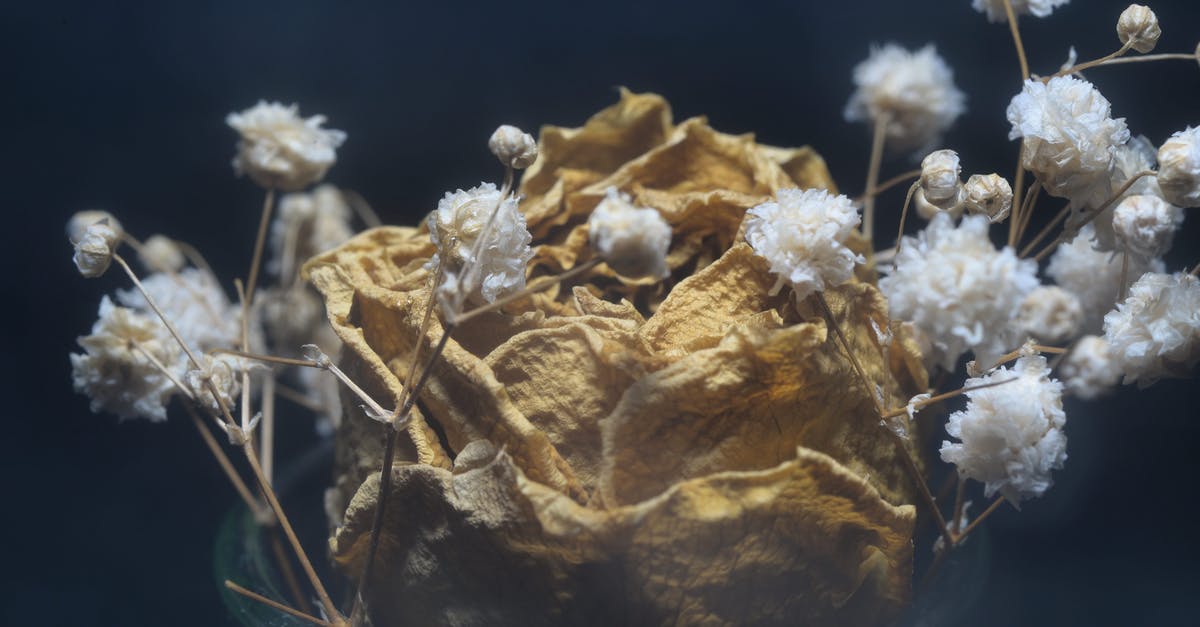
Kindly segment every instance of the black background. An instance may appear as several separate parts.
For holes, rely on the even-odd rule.
[[[912,48],[934,40],[953,68],[970,108],[944,142],[962,153],[964,172],[1011,172],[1015,157],[1003,111],[1020,80],[1007,26],[989,23],[964,0],[929,0],[810,3],[795,0],[763,3],[367,3],[363,2],[7,3],[0,31],[4,84],[2,145],[5,327],[0,369],[7,410],[0,427],[0,475],[5,479],[0,623],[11,625],[221,625],[227,622],[212,575],[211,545],[219,520],[235,499],[185,420],[153,425],[94,414],[71,388],[67,355],[93,322],[100,294],[125,286],[115,273],[91,282],[75,274],[62,226],[73,211],[93,207],[111,209],[135,235],[166,232],[204,249],[223,278],[245,274],[262,192],[229,169],[236,136],[223,124],[225,114],[265,98],[300,103],[304,114],[322,113],[350,135],[329,180],[362,192],[389,222],[411,223],[433,208],[442,191],[500,177],[484,141],[498,123],[575,125],[616,99],[616,85],[662,93],[673,103],[677,119],[704,113],[720,131],[757,133],[762,141],[780,145],[813,144],[827,159],[836,180],[849,193],[861,190],[869,143],[866,128],[841,121],[853,65],[865,58],[870,42],[896,41]],[[1195,535],[1195,444],[1200,441],[1194,381],[1168,381],[1140,394],[1127,391],[1099,404],[1068,403],[1070,459],[1049,496],[993,518],[986,590],[966,622],[990,625],[1174,625],[1200,621],[1200,544]],[[1200,69],[1188,61],[1100,69],[1089,74],[1133,129],[1158,144],[1172,132],[1200,122]],[[1022,19],[1034,71],[1052,72],[1073,43],[1086,60],[1117,48],[1113,25],[1125,2],[1078,0],[1045,20]],[[1165,32],[1158,51],[1190,52],[1200,37],[1200,12],[1191,0],[1154,3]],[[1173,270],[1197,262],[1200,221],[1190,217],[1167,264]],[[311,424],[284,425],[284,454],[306,445]],[[893,230],[898,198],[883,201],[879,232]],[[885,175],[910,167],[899,157],[885,162]]]

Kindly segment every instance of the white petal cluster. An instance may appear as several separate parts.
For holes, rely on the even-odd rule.
[[[321,184],[308,193],[300,192],[287,194],[281,197],[276,215],[272,222],[270,233],[271,258],[267,265],[271,272],[293,274],[301,263],[314,256],[332,249],[350,239],[355,234],[351,222],[352,212],[341,191],[333,185]]]
[[[617,273],[630,278],[648,277],[661,280],[671,273],[665,261],[671,240],[671,228],[656,209],[635,207],[629,196],[620,192],[614,186],[606,189],[606,196],[595,208],[588,219],[588,236],[592,248]]]
[[[1118,19],[1117,28],[1118,37],[1123,45],[1129,44],[1131,48],[1141,53],[1147,53],[1154,49],[1161,35],[1161,29],[1156,14],[1148,7],[1143,5],[1131,4],[1121,14]]]
[[[1001,382],[1005,383],[967,392],[969,402],[966,408],[949,416],[947,433],[960,442],[944,441],[940,449],[941,459],[955,465],[961,476],[983,482],[987,497],[999,492],[1015,505],[1022,500],[1040,496],[1052,485],[1051,471],[1062,468],[1066,460],[1065,414],[1062,407],[1062,383],[1051,378],[1045,359],[1037,354],[1020,357],[1012,369],[1002,367],[980,378],[969,379],[964,386],[970,387]]]
[[[950,211],[952,216],[956,218],[962,214],[962,184],[960,180],[961,168],[958,154],[952,150],[939,150],[930,153],[922,160],[919,186],[914,197],[914,203],[920,216],[927,220],[940,211]]]
[[[1000,222],[1007,218],[1011,210],[1013,195],[1011,187],[1007,180],[996,173],[985,175],[972,175],[964,186],[964,205],[967,211],[973,214],[985,215],[991,223]]]
[[[957,228],[948,214],[938,214],[916,237],[905,237],[892,269],[878,284],[887,297],[892,318],[911,322],[929,338],[933,349],[926,359],[948,370],[953,370],[959,357],[969,350],[974,351],[980,362],[990,362],[1015,346],[1019,340],[1013,336],[1010,323],[1025,296],[1039,285],[1034,261],[1018,259],[1011,247],[997,250],[988,237],[988,219],[982,216],[965,216]]]
[[[466,191],[447,192],[428,221],[431,239],[438,250],[431,264],[444,263],[445,279],[440,289],[445,295],[460,290],[459,284],[473,275],[479,278],[471,285],[462,287],[471,302],[494,302],[497,298],[524,289],[526,266],[533,254],[530,244],[532,239],[515,198],[510,196],[501,202],[499,190],[492,184],[486,183]],[[472,253],[497,204],[499,209],[476,259]]]
[[[168,367],[179,363],[181,350],[157,319],[132,309],[115,306],[106,295],[101,301],[98,318],[90,335],[77,339],[84,352],[70,355],[74,388],[90,397],[92,412],[108,411],[123,419],[140,417],[154,421],[166,420],[166,407],[171,395],[177,391],[170,379],[156,366],[147,354]]]
[[[1095,334],[1101,332],[1104,314],[1113,308],[1119,295],[1121,287],[1120,282],[1123,262],[1121,256],[1096,250],[1092,244],[1094,234],[1091,225],[1087,225],[1073,240],[1058,247],[1051,257],[1046,273],[1061,287],[1072,293],[1078,298],[1084,314],[1081,332]],[[1162,272],[1164,267],[1161,260],[1130,257],[1127,282],[1131,283],[1147,271]]]
[[[1126,144],[1116,147],[1110,181],[1110,198],[1119,195],[1121,199],[1137,195],[1163,195],[1154,176],[1138,177],[1126,190],[1125,185],[1133,177],[1141,172],[1154,170],[1156,161],[1155,149],[1152,143],[1144,136],[1132,137]],[[1089,222],[1095,228],[1093,244],[1098,250],[1105,251],[1119,250],[1113,228],[1113,215],[1116,207],[1115,203],[1105,208],[1102,212]],[[1067,222],[1067,229],[1076,230],[1082,221],[1093,213],[1085,209],[1073,211]]]
[[[231,303],[214,279],[206,272],[193,268],[188,268],[175,276],[159,273],[151,274],[142,281],[144,287],[167,317],[175,326],[183,339],[194,352],[199,353],[218,348],[232,348],[240,344],[240,306]],[[123,305],[154,316],[141,292],[135,289],[117,291],[117,300]],[[262,346],[257,325],[252,325],[252,344]],[[155,324],[161,324],[155,316]]]
[[[1150,385],[1162,378],[1186,376],[1200,358],[1200,279],[1184,273],[1169,274],[1146,273],[1133,284],[1126,299],[1104,317],[1104,333],[1115,360],[1124,375],[1124,384],[1137,382],[1141,388]]]
[[[813,293],[845,282],[852,277],[855,264],[865,262],[864,258],[846,247],[845,242],[860,222],[858,211],[850,199],[843,195],[834,195],[822,189],[784,189],[777,192],[775,201],[761,204],[747,211],[745,238],[757,254],[769,262],[771,272],[779,276],[774,290],[778,290],[785,282],[791,284],[798,302]]]
[[[1121,372],[1113,358],[1107,342],[1101,337],[1090,335],[1080,339],[1061,363],[1058,370],[1066,389],[1072,394],[1083,400],[1094,400],[1104,396],[1113,390],[1120,380]]]
[[[101,210],[84,210],[75,213],[69,218],[66,229],[69,241],[76,242],[82,238],[87,227],[106,220],[108,225],[120,238],[124,233],[121,223],[111,213]]]
[[[880,48],[872,48],[869,58],[855,67],[853,78],[856,88],[843,113],[848,122],[864,121],[873,123],[888,115],[886,135],[888,145],[899,151],[917,150],[936,143],[942,134],[965,109],[965,95],[954,85],[953,72],[931,44],[915,52],[911,52],[895,44],[888,44]]]
[[[138,251],[139,260],[150,272],[178,272],[186,263],[186,259],[181,249],[173,240],[163,235],[155,234],[146,239]]]
[[[193,392],[197,400],[215,414],[220,414],[222,403],[226,409],[236,407],[241,388],[241,376],[243,365],[240,359],[227,355],[203,355],[199,357],[201,367],[187,370],[183,381]],[[213,395],[213,389],[220,396],[220,402]],[[211,381],[212,387],[208,387]]]
[[[95,278],[105,274],[112,261],[114,252],[118,242],[118,234],[106,222],[102,221],[86,227],[81,238],[74,242],[74,250],[73,261],[81,275],[88,278]]]
[[[1118,247],[1144,258],[1154,258],[1162,256],[1170,249],[1175,233],[1183,223],[1183,211],[1155,195],[1137,195],[1125,197],[1113,212],[1112,224]]]
[[[1007,117],[1012,126],[1009,139],[1022,139],[1022,164],[1036,176],[1047,193],[1071,200],[1074,206],[1100,206],[1109,197],[1109,184],[1115,149],[1129,140],[1129,133],[1123,118],[1112,119],[1110,104],[1091,83],[1069,76],[1051,78],[1047,84],[1034,79],[1026,81],[1021,92],[1012,99],[1007,110]]]
[[[259,101],[255,106],[241,112],[228,114],[226,123],[241,134],[237,153],[232,163],[238,175],[247,175],[262,187],[290,191],[299,190],[321,179],[336,160],[336,150],[346,139],[345,132],[321,128],[326,118],[318,114],[307,119],[299,117],[297,105],[286,106],[277,102]]]
[[[1159,168],[1157,176],[1158,183],[1166,200],[1172,204],[1186,208],[1200,207],[1200,127],[1188,127],[1183,131],[1175,133],[1159,148],[1158,155]]]
[[[1049,16],[1055,8],[1068,4],[1069,0],[1011,0],[1015,16],[1030,15],[1041,18]],[[1007,14],[1005,8],[1005,0],[972,0],[972,6],[976,11],[985,13],[989,22],[1007,22]]]
[[[1058,286],[1040,286],[1029,293],[1022,302],[1015,323],[1020,334],[1048,344],[1062,344],[1079,334],[1084,314],[1078,298],[1070,292]]]

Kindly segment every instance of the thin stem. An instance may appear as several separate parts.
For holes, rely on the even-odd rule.
[[[921,496],[932,515],[945,542],[947,547],[952,546],[954,539],[947,526],[946,522],[920,472],[906,445],[906,441],[889,429],[889,433],[892,433],[896,447],[901,453],[901,457],[911,478],[916,485]]]
[[[380,226],[384,223],[363,196],[355,190],[339,190],[346,202],[358,216],[361,222],[369,228],[375,228]]]
[[[1132,48],[1133,40],[1131,37],[1120,49],[1103,57],[1090,61],[1077,64],[1072,67],[1061,70],[1050,76],[1041,78],[1041,82],[1046,83],[1053,78],[1074,74],[1106,63],[1122,56]]]
[[[973,391],[1005,384],[1017,380],[1015,376],[1014,378],[970,386],[966,386],[956,390],[944,393],[912,403],[913,409],[920,409],[933,404]],[[907,414],[907,406],[885,413],[881,417],[885,419],[898,417]]]
[[[319,598],[327,616],[334,618],[334,624],[340,623],[340,615],[316,573],[274,491],[271,487],[264,474],[253,445],[248,441],[243,444],[242,449],[249,463],[261,490],[280,525],[305,573]]]
[[[130,345],[138,351],[180,391],[190,400],[195,401],[196,399],[194,392],[182,382],[159,360],[151,353],[145,349],[141,343],[135,340],[130,340]]]
[[[862,383],[876,410],[876,414],[882,417],[885,413],[875,392],[874,386],[863,369],[830,309],[826,300],[821,292],[815,292],[816,299],[829,323],[842,345],[853,367]]]
[[[893,260],[898,255],[901,249],[904,229],[907,215],[911,200],[920,183],[915,181],[910,187],[907,193],[903,207],[898,230],[895,249],[893,255]]]
[[[252,303],[257,283],[266,236],[269,227],[275,193],[273,188],[268,188],[266,193],[262,210],[252,258],[246,285],[246,297],[243,304],[242,318],[248,317],[248,310]]]
[[[1193,53],[1163,53],[1152,55],[1141,55],[1133,57],[1124,57],[1107,60],[1099,64],[1105,66],[1129,63],[1152,62],[1167,60],[1181,60],[1200,61],[1200,57]]]
[[[894,176],[879,184],[875,190],[877,195],[909,180],[919,177],[921,173],[921,169],[913,169]],[[865,195],[861,195],[853,200],[860,203],[865,199]]]
[[[224,584],[227,589],[244,596],[250,599],[300,619],[305,620],[326,627],[332,627],[331,623],[304,613],[254,592],[247,589],[229,580],[225,580]]]
[[[995,364],[983,371],[990,371],[1020,357],[1023,348],[1010,352],[1000,357]],[[1045,353],[1058,355],[1067,353],[1067,349],[1055,347],[1034,344],[1029,347],[1035,351]]]
[[[1046,225],[1042,229],[1028,245],[1020,251],[1019,257],[1023,258],[1027,257],[1040,242],[1055,228],[1066,219],[1070,212],[1071,206],[1068,204]]]
[[[1156,172],[1151,170],[1145,170],[1132,176],[1107,200],[1098,208],[1088,214],[1082,222],[1076,226],[1076,232],[1084,226],[1094,220],[1110,206],[1120,199],[1132,186],[1138,180],[1143,177],[1156,175]],[[1034,260],[1040,262],[1058,246],[1064,240],[1065,232],[1059,235],[1052,243],[1048,245],[1034,257]]]
[[[274,371],[269,371],[264,375],[261,399],[261,409],[262,413],[260,437],[260,452],[263,462],[264,473],[268,481],[273,484],[274,428],[276,380]]]
[[[210,354],[226,354],[264,362],[293,366],[308,367],[321,369],[323,367],[311,361],[267,355],[232,349],[217,348],[209,351]]]
[[[289,386],[276,382],[276,392],[278,396],[290,402],[313,412],[324,412],[326,408],[315,402],[310,399],[301,392]]]
[[[864,194],[862,228],[863,234],[868,242],[873,242],[873,232],[876,195],[878,191],[877,186],[881,162],[886,139],[886,132],[891,118],[888,113],[882,113],[875,122],[873,134],[871,151]]]
[[[1024,146],[1023,143],[1018,145],[1018,156],[1013,187],[1014,196],[1012,205],[1013,211],[1009,218],[1009,232],[1008,245],[1015,248],[1017,241],[1017,233],[1019,228],[1020,210],[1023,205],[1024,200],[1023,193],[1023,188],[1026,170],[1023,165],[1023,158]]]
[[[204,425],[204,421],[190,403],[184,406],[201,437],[229,480],[235,490],[251,512],[258,512],[262,506],[255,498],[234,467],[231,461],[207,427]]]
[[[1011,0],[1004,0],[1004,5],[1010,29],[1018,57],[1023,81],[1028,80],[1030,75],[1027,58],[1020,33],[1015,12],[1013,9]]]
[[[998,496],[989,506],[989,507],[970,523],[962,532],[958,534],[955,540],[955,544],[959,544],[986,519],[995,512],[998,508],[1005,500],[1005,496]]]
[[[1194,266],[1189,273],[1192,276],[1196,276],[1200,275],[1200,263],[1196,263],[1198,264]]]
[[[177,240],[173,240],[191,264],[202,270],[210,277],[216,277],[211,267],[201,253],[194,247],[183,241]]]
[[[427,333],[432,317],[436,302],[435,294],[444,276],[444,261],[440,256],[430,289],[430,296],[426,303],[419,332],[414,344],[414,350],[409,369],[405,377],[399,405],[403,406],[410,392],[418,367],[421,349],[424,344],[423,340]]]
[[[1017,239],[1013,246],[1023,238],[1030,222],[1033,211],[1040,194],[1041,188],[1040,181],[1035,180],[1031,185],[1028,192],[1024,198],[1021,213],[1020,223],[1017,230]]]
[[[573,278],[596,267],[603,259],[595,257],[559,275],[539,278],[522,290],[508,295],[488,304],[458,315],[454,317],[453,321],[455,325],[463,324],[471,319],[488,312],[493,311],[507,304],[535,293],[543,291],[555,285]]]
[[[277,529],[272,526],[268,531],[273,554],[282,574],[296,608],[309,614],[312,610],[303,593],[296,575],[277,532]]]
[[[249,370],[244,368],[241,374],[241,429],[249,434],[251,421],[251,383]],[[249,301],[240,280],[235,280],[235,286],[242,306],[240,322],[241,342],[241,350],[248,350],[249,336],[248,325]]]

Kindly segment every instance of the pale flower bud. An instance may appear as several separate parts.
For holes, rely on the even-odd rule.
[[[1143,5],[1131,4],[1120,15],[1117,25],[1117,34],[1122,44],[1128,44],[1135,50],[1141,53],[1146,53],[1152,51],[1161,35],[1161,30],[1156,14],[1148,7]]]
[[[488,143],[489,149],[504,165],[516,169],[523,169],[529,167],[536,159],[538,151],[537,144],[531,135],[514,126],[508,125],[500,125],[492,135]]]
[[[917,211],[924,219],[931,219],[938,211],[950,211],[952,216],[956,218],[961,215],[961,186],[960,177],[961,169],[957,153],[952,150],[940,150],[929,153],[922,161],[921,166],[920,186],[915,198]]]
[[[153,272],[178,272],[186,264],[186,259],[177,244],[171,239],[163,235],[155,234],[146,239],[138,253],[139,261],[149,270]]]
[[[996,173],[985,175],[971,175],[964,186],[964,203],[967,211],[973,214],[979,214],[986,215],[991,223],[1001,222],[1008,217],[1012,206],[1013,194],[1011,187],[1007,180]]]
[[[103,275],[111,263],[115,247],[119,238],[115,230],[104,221],[87,226],[80,240],[75,242],[75,253],[73,259],[80,273],[86,278],[95,278]]]
[[[634,206],[628,196],[619,192],[616,188],[609,187],[605,198],[594,209],[588,221],[589,240],[593,249],[618,274],[631,278],[649,277],[656,279],[664,279],[671,273],[665,260],[671,239],[671,229],[658,211]]]
[[[1200,207],[1200,127],[1188,127],[1183,131],[1175,133],[1160,148],[1158,152],[1159,171],[1156,176],[1164,198],[1173,205],[1185,208]],[[1200,46],[1196,51],[1200,58]]]
[[[70,242],[77,242],[82,238],[87,227],[99,222],[107,220],[107,225],[116,232],[119,239],[124,233],[123,228],[120,222],[110,212],[99,210],[83,210],[72,215],[67,224],[67,234]]]
[[[1127,251],[1145,258],[1155,258],[1163,255],[1170,249],[1174,234],[1183,221],[1183,211],[1154,195],[1136,195],[1124,198],[1114,212],[1112,223],[1117,242]]]

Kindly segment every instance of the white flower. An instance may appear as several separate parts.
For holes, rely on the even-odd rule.
[[[872,48],[870,56],[855,68],[853,78],[856,88],[843,113],[848,122],[867,121],[874,123],[886,115],[888,119],[886,131],[887,142],[895,149],[902,151],[916,150],[936,143],[941,135],[964,110],[965,95],[954,85],[952,71],[931,44],[913,53],[895,44],[888,44],[880,48]]]
[[[1013,368],[1002,367],[980,378],[969,379],[964,386],[969,387],[1005,382],[997,385],[967,392],[969,402],[966,408],[949,416],[947,433],[961,442],[944,441],[940,450],[941,459],[955,465],[961,476],[983,482],[987,497],[999,492],[1015,505],[1025,499],[1041,496],[1052,485],[1051,470],[1061,469],[1066,460],[1065,414],[1062,407],[1062,383],[1051,378],[1045,358],[1035,354],[1019,358]]]
[[[175,242],[166,236],[155,234],[146,239],[138,251],[139,260],[147,269],[153,272],[178,272],[186,263],[186,259],[183,253]]]
[[[538,153],[537,144],[531,135],[514,126],[508,125],[500,125],[490,138],[488,144],[490,150],[505,166],[517,169],[523,169],[529,167],[536,159]]]
[[[85,210],[74,213],[68,221],[66,231],[70,242],[77,242],[82,238],[87,227],[106,220],[108,225],[117,234],[118,238],[123,236],[124,232],[121,224],[110,212],[99,210]]]
[[[444,264],[445,279],[440,290],[445,295],[456,293],[460,288],[459,283],[474,274],[473,285],[461,286],[471,302],[490,302],[524,288],[526,266],[533,254],[530,245],[532,239],[516,199],[510,196],[501,203],[499,191],[493,184],[487,183],[466,191],[447,192],[428,221],[431,238],[438,250],[430,265],[435,267],[439,261]],[[473,250],[498,203],[499,209],[476,259],[472,258]]]
[[[1157,178],[1165,199],[1172,204],[1186,208],[1200,207],[1200,127],[1189,127],[1183,131],[1175,133],[1159,148],[1158,155],[1159,168]],[[1200,58],[1200,44],[1196,50]]]
[[[973,350],[980,361],[990,363],[1018,343],[1009,324],[1025,296],[1039,285],[1034,261],[1018,259],[1011,247],[997,250],[988,237],[988,220],[982,216],[965,216],[956,229],[949,215],[943,213],[936,216],[917,237],[905,237],[892,269],[878,284],[887,297],[893,318],[910,321],[928,337],[933,347],[927,359],[947,370],[953,370],[958,359],[968,350]]]
[[[1035,338],[1041,342],[1052,344],[1061,344],[1076,336],[1079,332],[1083,318],[1083,311],[1077,296],[1059,286],[1040,286],[1029,293],[1022,302],[1015,323],[1020,334]]]
[[[240,344],[240,306],[231,303],[211,275],[196,268],[187,268],[175,276],[159,273],[148,275],[142,283],[168,319],[174,324],[183,339],[192,350],[198,353],[218,348],[232,348]],[[148,306],[142,293],[135,289],[117,291],[117,299],[121,304],[155,316]],[[251,324],[251,345],[261,347],[261,334],[257,324]]]
[[[230,113],[225,122],[241,134],[237,154],[233,160],[233,167],[239,175],[246,174],[260,186],[295,192],[319,180],[336,161],[336,150],[346,139],[345,132],[321,128],[326,117],[318,115],[306,119],[299,117],[297,105],[286,106],[276,102],[259,101],[255,106],[239,113]]]
[[[769,262],[771,272],[779,276],[773,294],[786,282],[791,284],[798,302],[812,293],[846,282],[852,277],[855,264],[866,260],[845,246],[845,242],[860,222],[858,211],[849,198],[818,189],[782,189],[777,192],[776,201],[761,204],[747,211],[745,239],[757,254]]]
[[[1200,358],[1200,280],[1185,273],[1165,274],[1152,272],[1145,274],[1133,284],[1126,299],[1104,317],[1104,334],[1127,385],[1136,381],[1140,387],[1146,387],[1165,377],[1185,377]]]
[[[987,216],[991,223],[999,223],[1008,217],[1012,206],[1013,194],[1011,187],[1007,180],[996,173],[985,175],[973,175],[969,178],[964,187],[964,205],[968,212]]]
[[[1081,332],[1095,334],[1101,331],[1105,312],[1109,311],[1115,304],[1121,288],[1120,281],[1123,262],[1121,256],[1095,250],[1092,244],[1093,232],[1091,225],[1087,225],[1071,242],[1059,246],[1051,257],[1046,273],[1060,286],[1069,291],[1078,298],[1084,314]],[[1164,267],[1162,261],[1130,257],[1127,283],[1131,283],[1147,271],[1162,272]]]
[[[1133,49],[1141,53],[1147,53],[1154,49],[1161,35],[1161,29],[1155,13],[1149,8],[1143,5],[1131,4],[1121,14],[1118,19],[1117,28],[1118,37],[1122,44],[1130,44]]]
[[[118,234],[104,220],[87,226],[81,238],[74,243],[75,252],[72,259],[81,275],[88,278],[96,278],[104,274],[112,262],[114,251],[119,239]]]
[[[1110,195],[1109,184],[1115,149],[1129,140],[1129,133],[1123,118],[1112,119],[1110,104],[1091,83],[1069,76],[1051,78],[1046,85],[1037,80],[1027,80],[1021,92],[1012,99],[1007,110],[1007,117],[1012,126],[1008,139],[1022,138],[1022,165],[1034,173],[1047,193],[1071,200],[1073,206],[1100,206]]]
[[[1116,147],[1110,179],[1110,197],[1116,196],[1120,191],[1122,199],[1137,195],[1163,195],[1154,176],[1144,176],[1136,179],[1128,189],[1124,189],[1127,182],[1133,177],[1141,172],[1154,170],[1156,157],[1153,145],[1145,136],[1132,137],[1126,144]],[[1104,251],[1118,250],[1115,233],[1113,229],[1113,214],[1117,203],[1112,203],[1090,222],[1094,227],[1093,246],[1099,250]],[[1077,207],[1068,218],[1066,225],[1068,231],[1077,230],[1081,222],[1093,212]]]
[[[215,414],[221,414],[221,402],[228,409],[236,407],[241,388],[241,376],[244,366],[239,358],[223,354],[218,356],[203,355],[199,357],[201,367],[188,369],[183,382],[191,389],[197,400]],[[220,397],[220,404],[213,395],[213,387]],[[212,389],[208,385],[211,381]]]
[[[950,211],[952,216],[956,218],[962,214],[962,185],[960,179],[961,170],[959,157],[954,150],[940,150],[929,153],[922,161],[919,187],[913,199],[919,215],[927,220],[940,211]]]
[[[70,355],[74,388],[90,397],[92,412],[109,411],[123,419],[139,417],[158,422],[166,419],[166,405],[177,390],[169,378],[156,366],[147,354],[169,369],[179,364],[181,349],[158,321],[143,313],[117,306],[106,296],[101,299],[98,318],[90,335],[77,339],[85,353]]]
[[[1059,372],[1067,391],[1084,400],[1095,400],[1109,393],[1119,383],[1121,372],[1113,358],[1107,342],[1101,337],[1090,335],[1080,339],[1067,355],[1059,367]]]
[[[1112,222],[1117,241],[1123,249],[1133,254],[1146,258],[1154,258],[1162,256],[1170,249],[1174,235],[1182,223],[1184,216],[1182,210],[1153,195],[1127,196],[1117,207],[1114,212]]]
[[[1041,18],[1049,16],[1055,8],[1068,4],[1069,0],[1011,0],[1014,14],[1018,16],[1029,14]],[[972,0],[972,6],[976,11],[986,13],[989,22],[1007,22],[1007,15],[1004,4],[1006,0]]]
[[[277,213],[272,222],[270,236],[271,258],[267,265],[269,270],[276,273],[294,273],[299,265],[309,258],[332,249],[350,239],[355,234],[351,224],[351,210],[340,190],[333,185],[321,184],[308,193],[301,192],[286,194],[280,199]]]
[[[609,186],[605,197],[595,208],[588,219],[588,234],[591,247],[617,273],[630,278],[649,277],[662,280],[671,273],[665,261],[671,240],[671,228],[655,209],[634,207],[630,197]]]

